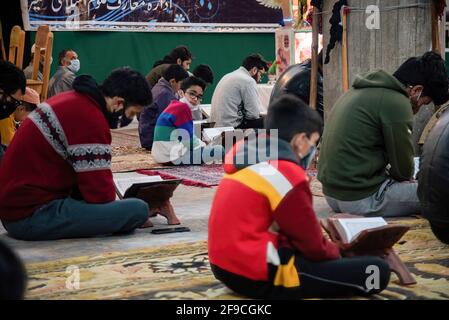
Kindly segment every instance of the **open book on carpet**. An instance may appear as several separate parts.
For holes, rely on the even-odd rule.
[[[388,262],[392,271],[398,275],[401,284],[407,285],[417,283],[407,268],[393,250],[393,245],[399,241],[405,233],[409,230],[409,226],[395,225],[390,225],[382,218],[362,218],[358,216],[347,214],[337,214],[320,221],[323,228],[327,231],[331,238],[341,249],[344,256],[357,256],[370,255],[379,256]]]

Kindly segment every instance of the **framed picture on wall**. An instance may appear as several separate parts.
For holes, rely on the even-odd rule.
[[[312,34],[311,30],[302,30],[295,32],[295,48],[294,63],[300,63],[308,59],[311,59],[312,53]],[[319,35],[318,48],[318,53],[322,49],[323,45],[323,39],[322,35]]]

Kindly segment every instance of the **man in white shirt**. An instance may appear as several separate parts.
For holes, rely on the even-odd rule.
[[[257,83],[260,81],[262,74],[268,70],[268,64],[260,54],[252,54],[244,59],[240,68],[224,76],[217,85],[213,94],[211,105],[211,119],[215,124],[216,127],[232,127],[240,129],[255,128],[263,128],[263,119],[260,115],[261,107],[261,103],[257,91]]]

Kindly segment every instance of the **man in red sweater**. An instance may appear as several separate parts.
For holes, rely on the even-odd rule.
[[[142,110],[142,106],[150,104],[152,99],[151,93],[144,77],[139,73],[127,67],[112,72],[100,87],[91,76],[81,76],[75,79],[73,86],[74,90],[60,94],[41,104],[22,124],[6,152],[0,167],[0,219],[11,237],[26,240],[45,240],[103,235],[129,232],[143,225],[148,217],[148,204],[138,199],[114,201],[116,197],[111,168],[111,136],[109,124],[117,113],[125,113],[129,119]]]
[[[322,121],[318,113],[312,110],[296,96],[286,94],[269,106],[265,126],[271,131],[268,137],[251,140],[238,142],[225,158],[225,175],[218,188],[213,202],[209,222],[208,249],[211,266],[214,276],[235,292],[254,298],[282,298],[287,299],[336,296],[356,294],[370,294],[382,291],[388,285],[390,273],[388,263],[377,257],[340,258],[339,247],[325,238],[314,212],[306,169],[322,130]],[[378,268],[378,286],[367,287],[368,270]]]

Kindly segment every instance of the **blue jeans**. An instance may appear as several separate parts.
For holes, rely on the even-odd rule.
[[[144,224],[148,218],[149,210],[147,203],[138,199],[128,199],[102,204],[90,204],[69,197],[69,198],[55,200],[35,211],[32,216],[18,221],[10,222],[2,221],[5,228],[13,238],[24,240],[52,240],[68,238],[79,238],[130,232]]]

